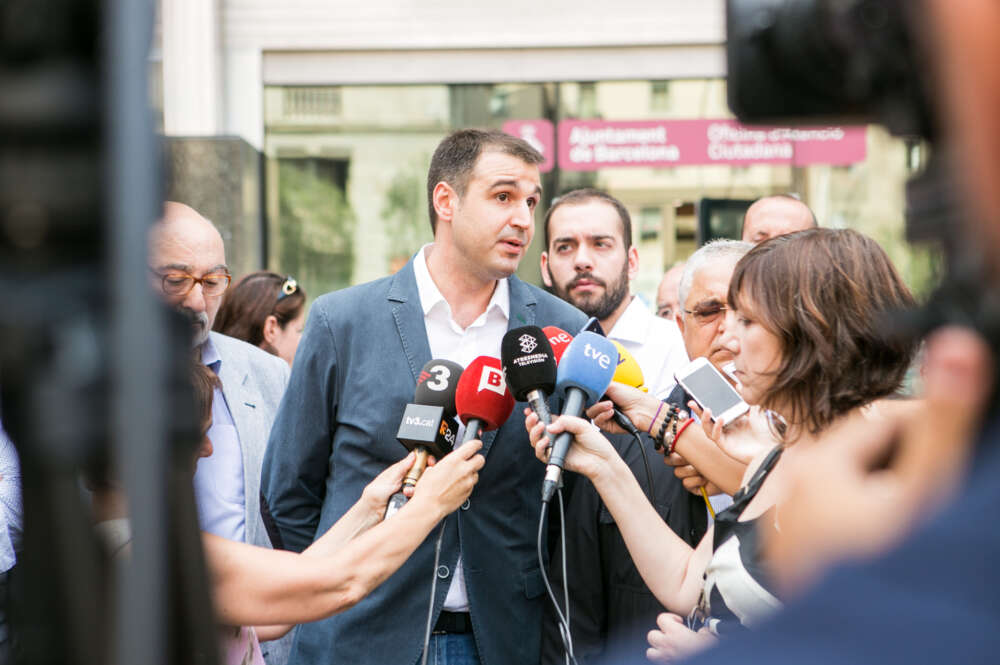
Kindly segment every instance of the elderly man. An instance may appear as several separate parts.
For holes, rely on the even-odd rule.
[[[632,245],[630,215],[621,202],[603,191],[592,189],[573,190],[557,199],[547,213],[544,227],[546,246],[541,255],[542,279],[554,294],[579,308],[589,316],[596,317],[609,338],[619,342],[636,358],[651,393],[661,397],[675,385],[674,372],[688,361],[676,326],[653,315],[641,301],[630,293],[630,282],[638,273],[638,249]]]
[[[513,276],[534,233],[534,212],[541,195],[538,152],[524,141],[496,131],[461,130],[446,137],[433,154],[427,179],[429,214],[434,239],[393,276],[322,296],[314,304],[297,354],[286,398],[276,420],[264,464],[263,493],[273,520],[274,545],[300,551],[340,517],[379,470],[407,454],[396,438],[400,415],[412,397],[421,368],[433,358],[450,360],[466,366],[479,355],[498,356],[505,331],[525,325],[553,325],[575,332],[586,322],[582,312]],[[544,466],[524,458],[529,446],[521,404],[498,430],[482,434],[485,463],[471,499],[443,523],[439,561],[435,569],[435,542],[429,538],[394,575],[352,609],[324,621],[299,627],[292,659],[299,664],[349,664],[416,663],[421,657],[429,599],[432,603],[431,663],[529,664],[538,660],[544,587],[535,554]],[[430,600],[431,577],[437,574],[436,593]]]
[[[231,277],[227,267],[222,237],[210,222],[189,206],[174,202],[166,202],[163,216],[151,230],[149,260],[155,287],[169,304],[188,317],[191,323],[192,345],[204,363],[221,378],[222,389],[217,388],[213,402],[212,425],[208,433],[215,449],[211,456],[200,461],[194,479],[194,488],[203,530],[228,539],[263,546],[271,546],[261,518],[259,495],[261,467],[268,434],[288,378],[288,366],[278,358],[242,341],[210,331]],[[261,646],[269,665],[282,665],[286,660],[291,637]]]
[[[744,242],[758,244],[772,237],[817,227],[818,223],[811,209],[796,197],[789,195],[776,195],[759,199],[749,206],[744,216],[741,238]]]
[[[677,262],[665,272],[657,290],[656,301],[656,315],[669,320],[673,320],[674,314],[678,311],[679,299],[678,292],[680,280],[685,266],[685,262]]]

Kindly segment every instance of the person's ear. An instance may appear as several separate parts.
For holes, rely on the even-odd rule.
[[[447,183],[442,181],[437,183],[432,192],[432,199],[438,222],[442,222],[451,223],[459,198],[456,191]]]
[[[674,320],[683,336],[684,330],[684,321],[683,316],[682,305],[678,302],[677,309],[674,314]]]
[[[540,269],[543,282],[546,287],[552,287],[552,280],[548,268],[548,256],[547,251],[542,251],[540,257]]]
[[[638,274],[639,268],[639,255],[638,248],[634,245],[632,245],[627,252],[628,268],[627,275],[630,282],[634,280]]]
[[[280,325],[277,319],[274,315],[269,315],[265,320],[262,332],[263,338],[263,342],[269,346],[274,347],[278,335],[280,331]]]

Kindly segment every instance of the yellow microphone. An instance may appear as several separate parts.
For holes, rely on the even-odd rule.
[[[638,388],[644,392],[648,392],[648,388],[644,384],[644,378],[640,366],[633,356],[628,352],[622,344],[615,340],[611,340],[617,349],[619,354],[618,365],[612,381]]]

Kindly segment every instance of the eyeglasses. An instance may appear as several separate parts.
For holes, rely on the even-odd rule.
[[[703,305],[698,305],[692,310],[683,309],[684,312],[693,316],[697,322],[704,324],[714,321],[727,310],[727,306],[721,303],[715,302],[710,302]]]
[[[292,276],[286,276],[285,280],[282,285],[276,302],[279,302],[285,298],[294,294],[298,289],[297,281]]]
[[[193,288],[195,284],[201,284],[203,295],[211,297],[220,296],[227,290],[232,278],[228,273],[222,272],[209,273],[199,278],[181,271],[169,271],[162,273],[153,271],[161,280],[162,291],[169,296],[186,296]]]

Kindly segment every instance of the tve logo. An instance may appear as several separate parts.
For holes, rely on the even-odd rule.
[[[584,355],[587,357],[595,359],[599,366],[603,369],[608,369],[611,363],[611,357],[607,354],[601,352],[593,347],[589,343],[585,344]]]

